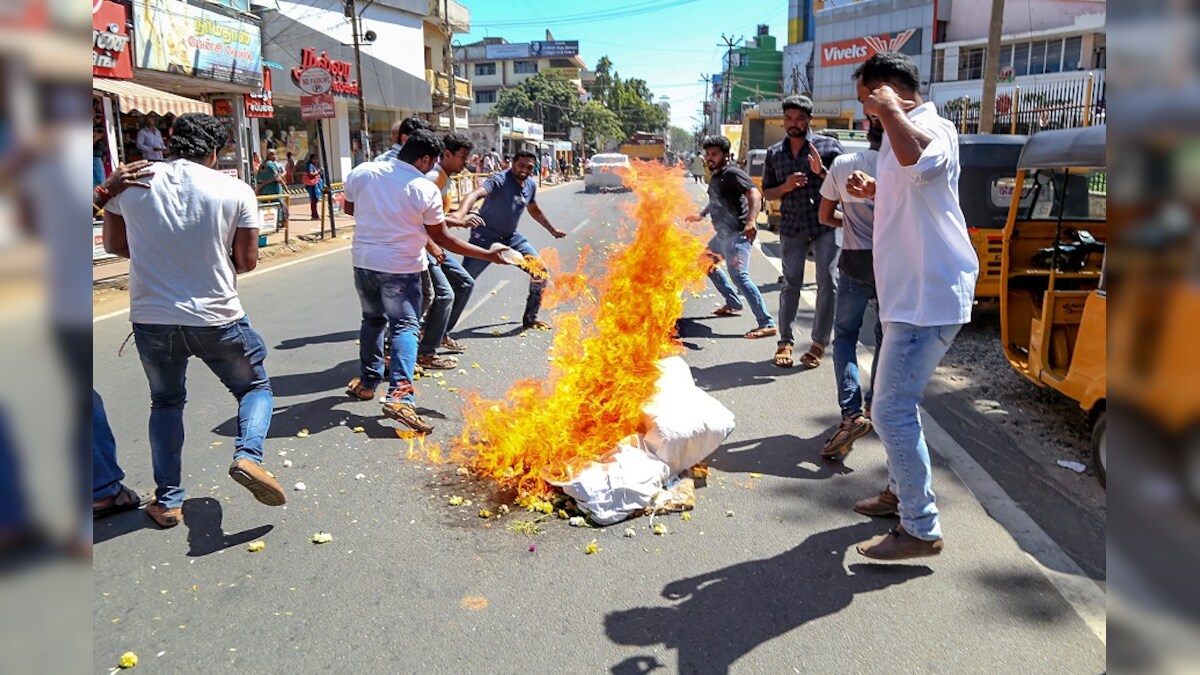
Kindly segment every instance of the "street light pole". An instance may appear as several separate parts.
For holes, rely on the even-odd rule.
[[[355,6],[355,0],[345,0],[345,15],[349,18],[351,23],[356,76],[358,83],[357,101],[359,113],[360,131],[360,147],[364,157],[371,157],[369,129],[364,94],[364,82],[362,74],[360,44],[360,25]]]

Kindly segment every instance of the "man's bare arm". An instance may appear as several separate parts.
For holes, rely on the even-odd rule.
[[[125,222],[123,217],[105,210],[103,224],[103,236],[104,250],[108,253],[124,258],[130,258]]]
[[[258,244],[259,230],[255,228],[238,228],[235,233],[232,255],[235,271],[240,274],[247,273],[255,269],[258,261]]]
[[[842,227],[842,220],[837,211],[837,206],[838,202],[823,197],[819,209],[819,222],[824,225],[831,227]]]

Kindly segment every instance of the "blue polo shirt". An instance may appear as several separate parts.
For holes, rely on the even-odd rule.
[[[515,233],[521,216],[527,205],[534,202],[537,186],[532,177],[525,180],[523,184],[512,175],[511,170],[505,170],[486,179],[481,186],[488,194],[479,212],[486,224],[475,231],[479,234],[492,238],[506,238]]]

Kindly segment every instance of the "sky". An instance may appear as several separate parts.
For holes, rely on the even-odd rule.
[[[724,46],[720,46],[722,33],[735,37],[754,37],[757,24],[766,24],[782,49],[787,37],[787,0],[458,0],[471,12],[471,34],[455,34],[455,41],[463,45],[487,37],[502,37],[513,43],[543,40],[548,28],[556,40],[579,40],[581,58],[592,68],[601,56],[607,55],[623,79],[635,77],[646,80],[654,95],[670,97],[672,124],[690,130],[696,127],[706,86],[700,76],[720,72]]]

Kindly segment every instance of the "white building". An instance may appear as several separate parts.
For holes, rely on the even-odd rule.
[[[586,65],[579,55],[578,41],[555,40],[547,30],[547,40],[524,43],[509,43],[505,38],[486,38],[481,41],[455,48],[456,72],[470,81],[474,99],[470,112],[474,122],[491,114],[501,90],[514,86],[540,73],[574,83],[579,89],[581,96],[585,93],[581,85],[581,74]]]

